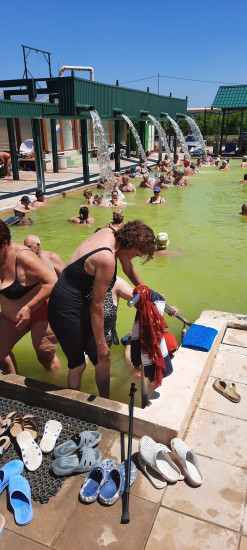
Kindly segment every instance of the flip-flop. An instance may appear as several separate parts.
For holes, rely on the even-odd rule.
[[[66,456],[62,456],[54,460],[51,465],[51,469],[56,476],[68,476],[72,474],[79,473],[84,473],[89,471],[95,466],[101,462],[102,456],[98,449],[89,448],[85,448],[75,454]]]
[[[184,475],[185,480],[193,487],[198,487],[202,484],[203,478],[199,468],[198,460],[195,454],[186,444],[186,443],[179,438],[172,439],[170,444],[172,449],[176,455],[176,459],[179,464]]]
[[[94,447],[98,445],[101,439],[101,434],[97,431],[87,431],[87,430],[73,436],[68,440],[54,448],[54,457],[56,458],[71,455],[82,449],[84,447]]]
[[[152,467],[143,460],[140,454],[140,452],[137,457],[137,464],[140,469],[150,482],[155,489],[159,489],[160,490],[164,489],[167,485],[167,482],[162,478],[160,476]]]
[[[160,444],[155,442],[150,436],[145,436],[141,438],[139,445],[139,451],[142,459],[154,470],[160,475],[160,477],[170,483],[175,483],[180,480],[183,480],[184,478],[176,463],[172,460],[171,456],[171,452],[169,448],[165,445]]]
[[[42,462],[42,453],[39,447],[33,438],[30,432],[25,430],[17,434],[16,440],[20,448],[22,456],[23,461],[25,466],[29,471],[33,471],[37,470],[40,466]]]
[[[110,459],[105,459],[99,464],[94,467],[89,473],[80,489],[80,498],[81,502],[86,503],[91,503],[96,501],[98,497],[100,489],[105,482],[109,471],[111,470],[114,464],[114,461]]]
[[[101,487],[99,491],[98,500],[103,504],[108,506],[112,505],[123,495],[125,488],[126,477],[125,472],[125,463],[119,464],[121,465],[113,464],[107,473],[107,478],[105,482]],[[137,474],[137,470],[135,465],[133,461],[131,461],[131,466],[130,485],[134,484]]]
[[[14,514],[15,522],[19,525],[25,525],[31,522],[33,517],[32,507],[31,492],[30,486],[28,480],[24,477],[20,475],[17,475],[10,478],[8,487],[9,501]]]
[[[19,433],[25,430],[28,430],[31,434],[34,440],[35,439],[36,439],[38,435],[37,425],[36,424],[35,417],[32,415],[26,415],[22,417],[18,416],[14,417],[13,421],[10,427],[10,433],[12,437],[16,438],[18,434]]]
[[[235,383],[228,383],[225,381],[221,379],[216,379],[213,384],[213,388],[219,393],[231,401],[235,403],[239,403],[241,399],[241,395],[237,392]]]
[[[43,453],[50,453],[54,448],[57,440],[61,432],[62,428],[62,424],[59,422],[55,420],[48,420],[45,425],[44,429],[44,433],[42,438],[39,444],[41,449]]]
[[[23,462],[21,460],[17,459],[13,459],[5,464],[0,470],[0,494],[1,494],[8,484],[10,479],[10,477],[21,474],[23,472],[24,466]]]
[[[7,436],[1,436],[0,439],[0,457],[9,447],[11,443],[10,440],[11,439]]]

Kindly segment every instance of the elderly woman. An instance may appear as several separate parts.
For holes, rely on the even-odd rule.
[[[104,329],[104,302],[107,291],[113,287],[116,280],[117,262],[119,258],[123,270],[134,285],[140,284],[140,280],[132,265],[132,259],[137,256],[151,259],[155,250],[155,238],[153,230],[140,221],[133,221],[127,223],[117,231],[112,227],[102,228],[87,239],[78,247],[54,288],[49,301],[49,319],[51,326],[55,333],[68,360],[68,384],[70,388],[80,389],[81,376],[85,368],[85,352],[95,365],[95,376],[99,394],[104,397],[109,397],[110,383],[110,355]],[[92,334],[95,342],[94,354],[88,347],[88,343],[91,339]]]
[[[0,304],[1,308],[0,319],[0,362],[4,360],[9,354],[17,342],[30,330],[33,344],[39,361],[46,369],[52,369],[60,366],[56,353],[56,339],[48,324],[47,300],[56,281],[57,277],[35,254],[26,247],[12,242],[8,226],[0,219]]]

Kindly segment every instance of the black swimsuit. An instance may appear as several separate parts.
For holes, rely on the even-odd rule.
[[[0,295],[2,295],[8,299],[11,300],[16,300],[21,298],[25,296],[27,293],[38,285],[38,283],[34,283],[33,285],[27,286],[21,285],[17,277],[17,260],[16,258],[15,271],[15,280],[8,287],[1,289],[0,290]]]
[[[94,338],[91,326],[90,311],[91,295],[94,283],[94,276],[87,273],[84,267],[85,261],[91,256],[100,251],[104,250],[113,251],[108,247],[101,247],[86,254],[65,268],[54,287],[49,300],[48,309],[48,316],[51,327],[57,337],[64,352],[68,360],[68,368],[74,368],[83,364],[85,360],[85,352],[90,358],[95,365],[97,362],[97,347]],[[112,289],[116,280],[116,265],[115,271],[111,282],[108,291]],[[105,329],[105,337],[109,331],[109,324]]]

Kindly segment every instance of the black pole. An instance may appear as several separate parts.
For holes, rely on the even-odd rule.
[[[57,137],[57,135],[56,126],[57,122],[55,118],[50,120],[51,138],[52,151],[53,165],[53,173],[57,173],[59,172],[58,159]],[[54,103],[54,98],[49,98],[50,103]]]
[[[223,109],[222,116],[221,125],[220,134],[220,138],[219,153],[221,156],[222,150],[223,139],[224,133],[225,121],[225,117],[226,113],[225,109]]]
[[[7,126],[8,136],[10,151],[12,168],[13,178],[15,180],[19,180],[19,171],[18,156],[17,151],[16,138],[13,119],[7,119]]]
[[[205,108],[204,110],[204,116],[203,129],[204,139],[206,139],[207,129],[207,112]]]
[[[244,116],[244,112],[242,109],[240,119],[240,123],[239,134],[238,147],[240,147],[241,138],[241,134],[243,130],[243,124]]]
[[[28,77],[27,69],[26,56],[25,51],[25,47],[22,45],[23,54],[24,62],[24,73],[26,80]]]
[[[131,154],[131,138],[129,129],[127,129],[127,137],[126,150],[126,154],[127,158],[130,158]]]
[[[141,120],[139,124],[140,132],[140,136],[141,142],[144,150],[145,152],[145,134],[146,122],[145,120]]]
[[[48,53],[48,63],[49,71],[49,75],[50,79],[52,77],[51,66],[51,55],[52,54]]]
[[[90,182],[89,162],[88,159],[88,140],[87,123],[87,119],[80,119],[81,139],[82,155],[83,169],[84,185],[88,185]]]
[[[40,119],[32,119],[31,121],[33,141],[35,156],[36,175],[37,179],[37,188],[45,193],[46,188],[45,184],[44,169],[43,161],[42,144],[41,136]]]
[[[128,441],[128,445],[127,460],[125,464],[125,490],[123,494],[123,506],[121,520],[121,524],[126,524],[130,522],[129,515],[129,496],[130,488],[131,466],[132,443],[133,433],[133,423],[134,403],[136,388],[135,384],[132,382],[130,389],[129,398],[130,396],[129,407],[129,418]]]
[[[115,134],[115,172],[119,172],[120,170],[120,120],[116,118],[114,122]]]
[[[175,134],[174,135],[173,144],[174,152],[173,154],[174,162],[176,161],[177,149],[177,138]]]

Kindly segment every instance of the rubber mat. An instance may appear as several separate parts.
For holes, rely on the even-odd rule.
[[[69,439],[74,435],[85,430],[97,430],[96,425],[83,420],[68,416],[53,410],[40,407],[36,407],[14,400],[6,398],[0,398],[0,416],[3,416],[12,411],[16,411],[21,415],[30,414],[34,415],[38,430],[38,437],[36,440],[38,444],[43,434],[45,423],[50,419],[54,419],[61,422],[63,428],[57,441],[56,445],[60,444]],[[66,478],[56,478],[50,470],[50,466],[53,459],[53,453],[43,455],[42,465],[34,472],[30,472],[25,469],[23,474],[28,480],[30,484],[32,493],[32,499],[41,503],[47,503],[51,497],[55,495],[61,487]],[[16,444],[15,439],[10,436],[11,440],[11,445],[7,451],[0,455],[0,467],[10,460],[16,458],[21,458],[18,445]],[[6,435],[9,435],[7,431]]]

